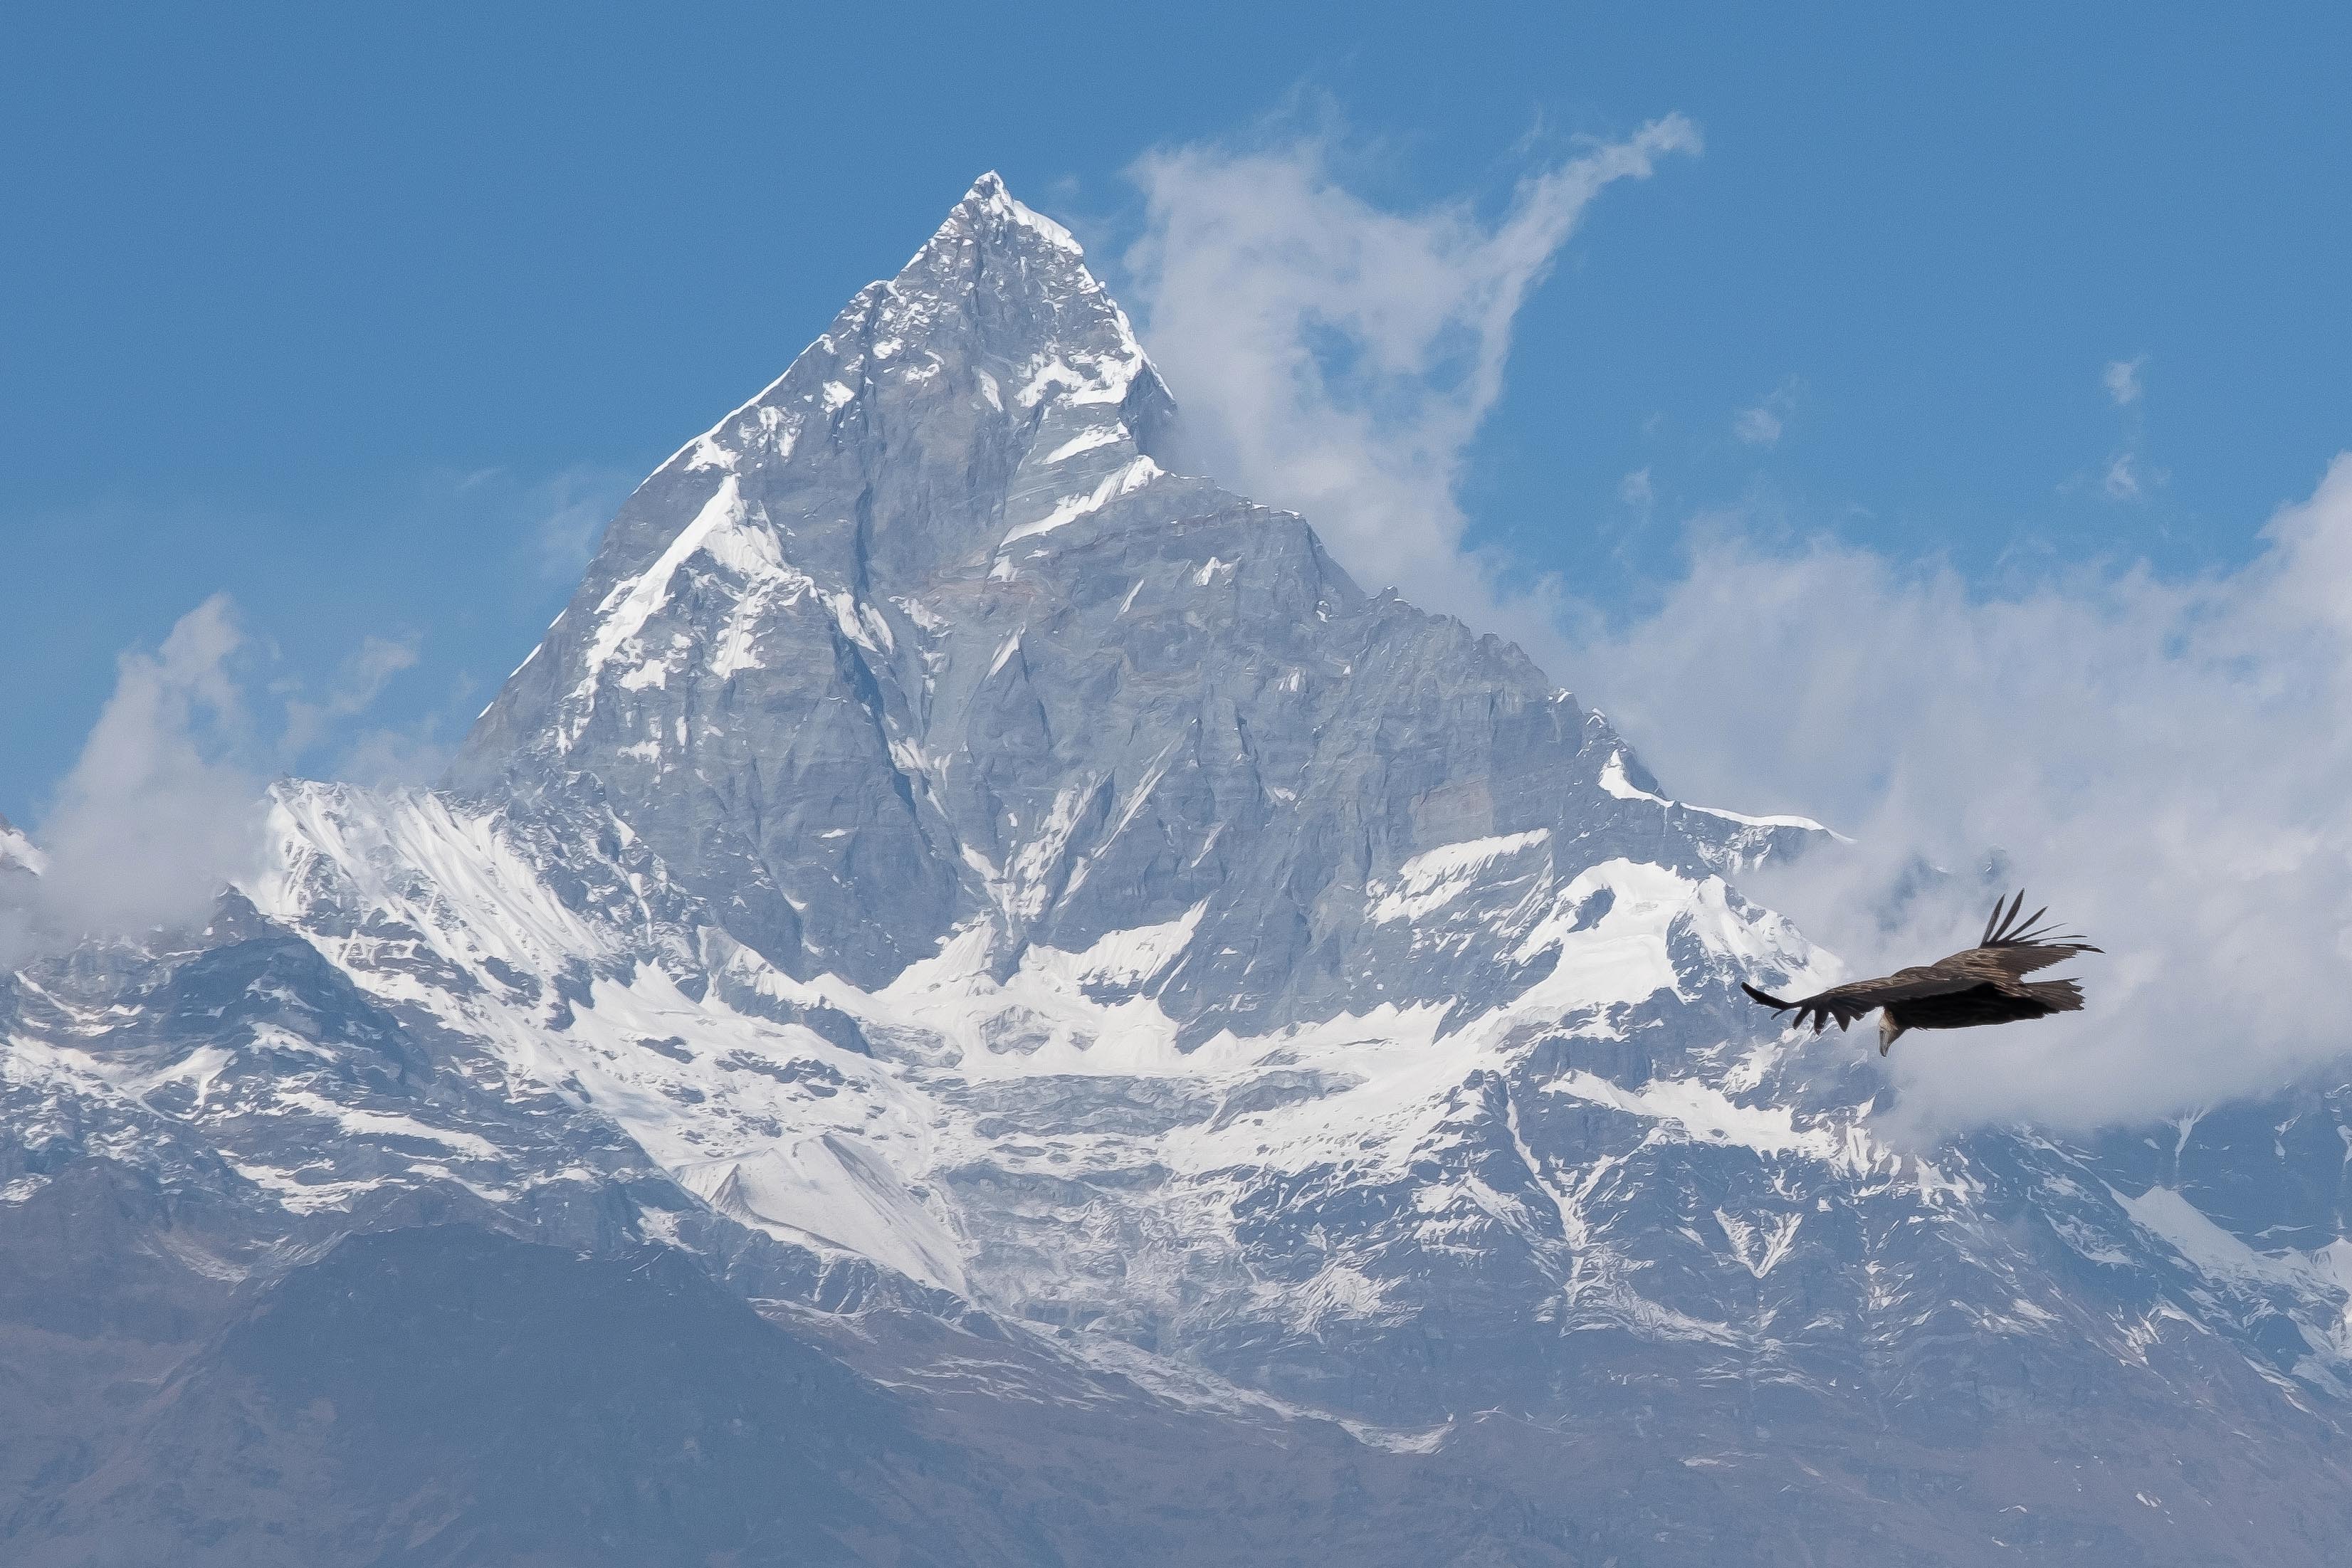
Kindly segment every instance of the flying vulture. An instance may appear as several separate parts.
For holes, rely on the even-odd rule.
[[[1833,1018],[1842,1030],[1874,1009],[1882,1009],[1879,1030],[1882,1056],[1898,1036],[1911,1029],[1953,1029],[2027,1019],[2083,1008],[2082,993],[2073,978],[2029,983],[2022,976],[2064,962],[2079,953],[2103,951],[2076,935],[2050,936],[2048,926],[2037,926],[2047,907],[2021,921],[2017,917],[2025,894],[2021,891],[2005,907],[1998,898],[1979,945],[1928,965],[1904,968],[1892,976],[1847,983],[1794,1001],[1782,1000],[1743,982],[1741,988],[1752,999],[1779,1012],[1794,1009],[1794,1022],[1801,1027],[1810,1016],[1816,1035]]]

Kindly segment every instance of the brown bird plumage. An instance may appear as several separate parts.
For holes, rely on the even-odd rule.
[[[1801,1027],[1810,1015],[1816,1034],[1833,1018],[1842,1030],[1874,1009],[1881,1009],[1881,1054],[1902,1033],[1913,1029],[1952,1029],[2033,1019],[2083,1008],[2082,993],[2073,978],[2030,983],[2022,977],[2086,952],[2102,952],[2077,935],[2052,936],[2038,925],[2047,907],[2021,921],[2018,917],[2024,895],[2022,889],[2005,907],[1998,898],[1979,946],[1927,965],[1905,968],[1888,977],[1852,982],[1793,1001],[1780,999],[1743,982],[1742,988],[1751,998],[1779,1012],[1794,1009],[1794,1022]]]

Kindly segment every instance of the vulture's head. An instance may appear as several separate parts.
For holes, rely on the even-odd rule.
[[[1909,1026],[1896,1021],[1891,1009],[1882,1009],[1879,1019],[1880,1052],[1883,1056],[1886,1054],[1895,1040],[1908,1030]]]

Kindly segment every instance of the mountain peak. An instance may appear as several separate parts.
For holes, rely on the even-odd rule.
[[[934,238],[954,232],[971,232],[984,228],[999,233],[1018,229],[1036,237],[1083,264],[1084,249],[1066,227],[1014,199],[1002,176],[992,170],[982,173],[956,204]]]
[[[1601,846],[1699,876],[1761,856],[1795,831],[1691,816],[1662,797],[1609,789],[1599,775],[1622,747],[1565,704],[1517,651],[1387,598],[1366,601],[1301,521],[1161,466],[1154,441],[1174,407],[1118,305],[1086,267],[1076,242],[985,173],[898,274],[861,290],[780,379],[666,463],[625,505],[566,612],[477,725],[451,778],[461,788],[524,796],[582,779],[743,943],[786,974],[883,986],[965,929],[1007,963],[1033,943],[1078,954],[1128,926],[1156,928],[1187,955],[1129,976],[1199,1031],[1231,1017],[1253,1028],[1415,999],[1450,1008],[1473,940],[1494,971],[1533,981],[1489,922],[1435,956],[1398,951],[1391,914],[1486,875],[1593,896]]]
[[[935,406],[942,391],[1033,437],[1062,409],[1093,406],[1141,452],[1174,407],[1119,305],[1086,266],[1083,248],[1066,228],[1015,200],[993,171],[982,174],[896,275],[864,287],[781,377],[673,455],[647,483],[677,470],[740,473],[744,455],[766,448],[781,462],[801,449],[814,412],[834,430],[874,417],[877,397],[890,402],[910,391]],[[951,362],[959,374],[938,380]]]
[[[1118,304],[1092,275],[1069,231],[1018,202],[992,171],[977,181],[897,274],[862,288],[779,378],[677,451],[633,495],[611,525],[572,603],[479,721],[450,780],[485,789],[527,754],[583,768],[608,724],[641,704],[642,681],[673,693],[689,678],[737,684],[783,653],[754,647],[802,612],[887,660],[923,639],[908,609],[946,577],[1014,579],[1025,559],[1129,514],[1146,487],[1171,481],[1152,453],[1175,408]],[[657,737],[626,727],[602,739],[643,760],[689,744],[671,727]],[[694,596],[727,602],[717,643]]]
[[[946,320],[961,319],[982,329],[982,355],[1041,369],[1076,354],[1096,360],[1122,392],[1150,369],[1123,309],[1087,266],[1084,249],[1067,228],[1016,200],[993,171],[982,174],[894,278],[873,286],[854,300],[836,327],[869,314],[886,341],[925,336]],[[1023,408],[1032,407],[1053,388],[1041,385]]]

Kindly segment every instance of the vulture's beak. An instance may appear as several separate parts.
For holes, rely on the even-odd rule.
[[[1882,1056],[1886,1055],[1894,1040],[1901,1034],[1906,1030],[1906,1027],[1896,1023],[1889,1011],[1882,1009],[1879,1021],[1880,1052]]]

